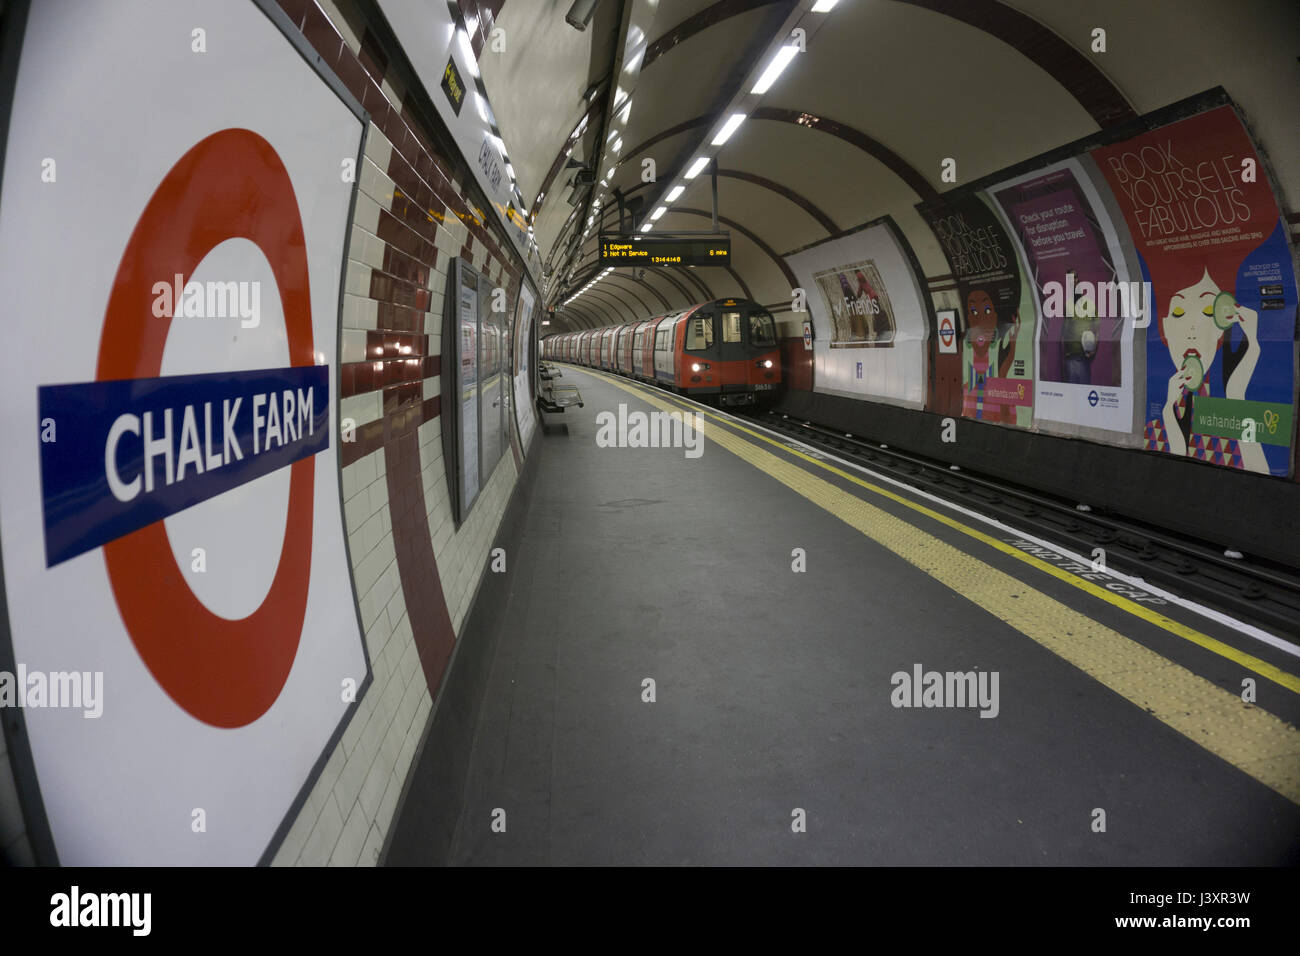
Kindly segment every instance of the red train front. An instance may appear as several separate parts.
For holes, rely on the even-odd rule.
[[[671,369],[673,387],[687,395],[714,397],[720,405],[753,405],[772,394],[781,379],[780,356],[773,317],[761,306],[749,300],[729,298],[703,304],[687,311],[674,321]],[[656,352],[656,379],[660,380],[660,355]]]

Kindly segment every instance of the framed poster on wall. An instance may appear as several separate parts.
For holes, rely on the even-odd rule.
[[[806,291],[811,335],[804,335],[805,349],[813,352],[818,392],[918,408],[925,404],[929,323],[928,307],[911,255],[891,219],[885,218],[845,235],[817,243],[785,258]]]
[[[1143,448],[1246,471],[1283,477],[1291,473],[1295,388],[1297,281],[1282,208],[1266,174],[1247,177],[1242,168],[1268,170],[1233,105],[1223,105],[1090,152],[1122,212],[1150,299],[1146,336],[1145,399],[1138,424]],[[1169,181],[1187,184],[1170,194]]]
[[[522,446],[526,448],[535,424],[531,375],[534,363],[530,354],[536,347],[534,314],[536,302],[536,297],[526,279],[522,284],[516,306],[513,370],[514,374],[515,416]]]
[[[445,301],[442,366],[448,373],[443,376],[441,396],[444,413],[443,445],[452,510],[457,526],[464,521],[507,446],[508,436],[504,426],[507,410],[503,349],[507,340],[506,312],[493,309],[495,301],[504,301],[504,292],[462,258],[455,258],[450,264]]]
[[[1012,237],[1033,298],[1036,326],[1034,421],[1037,428],[1062,434],[1081,435],[1114,444],[1126,443],[1116,433],[1128,435],[1134,431],[1134,328],[1139,319],[1123,297],[1104,290],[1130,290],[1132,276],[1119,236],[1097,184],[1093,163],[1072,158],[1023,174],[986,190],[1002,214],[1005,231]],[[1031,304],[1026,300],[1022,319],[1029,320]]]
[[[506,406],[503,367],[503,350],[507,334],[504,290],[493,286],[486,276],[479,276],[478,288],[480,325],[478,341],[480,458],[479,471],[481,484],[485,484],[503,454],[508,436],[503,426]]]
[[[443,357],[442,406],[444,410],[443,441],[452,510],[457,526],[464,520],[479,492],[479,352],[478,348],[481,276],[461,258],[451,261],[444,306]]]

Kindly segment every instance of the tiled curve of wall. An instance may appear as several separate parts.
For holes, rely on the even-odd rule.
[[[442,455],[439,380],[444,287],[451,258],[461,256],[507,291],[510,303],[517,299],[522,272],[500,238],[477,219],[450,162],[438,153],[388,72],[388,58],[347,2],[279,0],[281,7],[371,116],[349,244],[343,315],[341,416],[357,423],[356,441],[342,444],[344,514],[362,620],[375,679],[275,857],[274,865],[374,864],[378,858],[446,666],[488,560],[490,546],[516,482],[522,458],[511,426],[512,454],[502,458],[460,529],[454,528]]]
[[[371,115],[349,241],[342,327],[340,417],[356,421],[356,441],[340,442],[345,527],[374,680],[274,858],[274,865],[368,865],[376,863],[454,646],[487,563],[490,546],[518,478],[523,456],[514,427],[510,427],[512,454],[501,459],[462,526],[456,529],[451,515],[440,435],[440,366],[443,290],[450,260],[459,255],[506,290],[512,304],[521,286],[521,269],[499,236],[477,219],[454,168],[405,104],[397,79],[388,75],[389,56],[365,29],[359,12],[348,1],[276,0],[292,22]],[[34,863],[4,742],[0,734],[0,860],[21,865]]]

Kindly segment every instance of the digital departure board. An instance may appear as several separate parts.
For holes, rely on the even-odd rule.
[[[716,236],[682,237],[624,236],[602,237],[600,244],[600,261],[601,265],[620,266],[730,265],[730,236]]]

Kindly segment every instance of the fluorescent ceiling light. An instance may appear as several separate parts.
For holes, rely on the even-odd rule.
[[[640,232],[646,233],[650,231],[653,227],[653,223],[646,223],[641,227]]]
[[[690,168],[683,178],[690,180],[694,178],[709,164],[709,157],[700,157]]]
[[[463,31],[457,31],[457,35],[461,50],[463,55],[467,61],[468,67],[471,74],[475,78],[479,77],[479,72],[472,48],[472,44],[469,35]]]
[[[666,198],[666,201],[670,203],[679,198],[684,191],[684,185],[678,185],[672,189]]]
[[[812,12],[823,13],[828,12],[834,8],[839,0],[818,0],[812,8]]]
[[[611,167],[607,172],[607,179],[613,179],[615,172],[615,167]]]
[[[651,221],[657,221],[668,209],[664,206],[660,206],[654,211],[650,217]]]
[[[745,113],[733,113],[729,118],[713,141],[711,145],[719,146],[725,143],[733,134],[746,117]]]
[[[789,64],[800,49],[794,45],[788,45],[780,48],[770,65],[761,75],[751,92],[760,95],[766,93]]]

